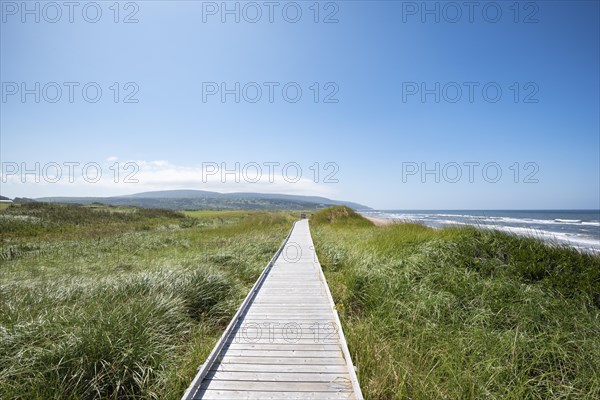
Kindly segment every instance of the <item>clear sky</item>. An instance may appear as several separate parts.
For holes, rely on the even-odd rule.
[[[59,3],[1,1],[1,127],[2,196],[112,195],[164,189],[273,192],[328,196],[384,209],[529,209],[600,208],[600,48],[599,1],[463,2],[345,1],[249,2],[153,1],[121,2],[115,8],[114,1],[76,2],[72,8]],[[102,177],[94,183],[96,166],[101,166]],[[115,184],[114,169],[121,170]]]

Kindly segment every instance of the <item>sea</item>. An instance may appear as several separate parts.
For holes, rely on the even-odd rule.
[[[600,253],[600,210],[434,210],[374,210],[360,212],[363,216],[400,221],[414,222],[437,228],[446,226],[469,225],[486,229],[496,229],[519,235],[535,237],[554,244],[566,244],[585,252]]]

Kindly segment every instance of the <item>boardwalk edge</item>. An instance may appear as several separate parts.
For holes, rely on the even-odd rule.
[[[239,319],[246,311],[251,301],[254,296],[275,262],[285,247],[292,233],[297,222],[296,220],[285,239],[280,247],[264,269],[233,317],[225,330],[204,363],[200,367],[198,372],[183,396],[181,400],[193,400],[197,391],[198,391],[203,380],[219,355],[230,336]]]

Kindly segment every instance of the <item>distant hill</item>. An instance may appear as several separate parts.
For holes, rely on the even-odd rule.
[[[15,197],[13,200],[14,203],[32,203],[37,202],[33,199],[24,197]]]
[[[224,193],[196,190],[169,190],[165,191],[157,191],[110,197],[45,197],[36,199],[36,201],[81,204],[102,203],[112,205],[121,205],[178,210],[218,209],[230,210],[234,209],[295,210],[309,210],[322,208],[334,205],[345,205],[354,209],[361,210],[370,209],[369,207],[352,202],[332,200],[324,197],[277,194],[251,193]]]

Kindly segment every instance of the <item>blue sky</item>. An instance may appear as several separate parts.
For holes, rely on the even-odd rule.
[[[549,1],[527,2],[480,2],[471,11],[461,2],[342,1],[318,3],[318,17],[313,1],[274,2],[272,18],[265,3],[227,2],[229,9],[240,8],[238,24],[233,14],[222,14],[222,2],[178,1],[121,2],[117,16],[112,1],[79,2],[69,23],[68,7],[61,6],[59,19],[55,9],[39,2],[39,24],[35,14],[23,14],[21,2],[2,2],[0,75],[2,80],[1,127],[2,194],[8,196],[109,195],[175,188],[315,194],[353,201],[384,209],[552,209],[600,207],[599,1]],[[86,182],[81,166],[90,163],[101,166],[102,180]],[[208,94],[214,83],[233,89],[239,81],[239,104],[233,95]],[[39,162],[39,184],[32,174],[23,175],[23,168],[34,169]],[[74,162],[73,183],[65,179],[68,162]],[[123,182],[125,173],[133,171],[137,183]],[[223,175],[222,167],[233,171],[239,162],[238,183],[233,173]],[[33,92],[22,97],[22,85],[41,96],[38,104]],[[254,182],[256,163],[263,169],[260,181]],[[124,103],[124,96],[135,91],[135,103]],[[92,104],[95,86],[103,91],[98,101]],[[73,82],[73,102],[69,102],[67,82]],[[55,104],[55,84],[61,87],[62,96]],[[296,87],[302,89],[302,97],[293,104]],[[60,181],[53,172],[56,163],[62,168]],[[91,87],[87,101],[81,90],[85,84]],[[256,86],[262,87],[262,96],[254,103]],[[251,22],[259,8],[263,16],[256,23]],[[97,23],[93,21],[97,7],[103,12]],[[114,183],[114,163],[122,172]],[[269,102],[268,85],[274,88],[273,102]],[[273,179],[267,179],[267,165],[272,165]],[[438,172],[421,175],[423,167],[434,171]],[[497,87],[503,94],[494,103]],[[28,7],[34,10],[37,2],[29,0]],[[123,22],[130,13],[135,23]],[[421,97],[423,86],[431,92]],[[287,101],[282,89],[287,84]],[[330,182],[322,181],[331,172]]]

